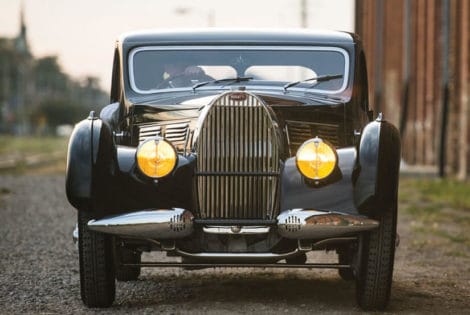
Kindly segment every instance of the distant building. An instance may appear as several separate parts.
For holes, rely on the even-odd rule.
[[[45,131],[49,125],[58,123],[56,118],[53,122],[48,120],[50,113],[50,105],[47,113],[45,109],[49,103],[60,104],[65,107],[70,106],[75,106],[74,111],[79,115],[82,110],[85,117],[90,109],[97,110],[108,102],[108,95],[97,87],[96,78],[90,77],[80,82],[71,78],[63,72],[55,56],[48,56],[40,58],[34,57],[29,44],[27,34],[27,26],[25,21],[23,8],[20,9],[20,29],[18,35],[13,38],[0,38],[0,133],[8,133],[20,135],[36,132],[40,129]],[[72,118],[68,116],[63,123],[69,123]],[[83,109],[77,111],[77,106]]]
[[[21,9],[20,16],[20,33],[14,38],[0,38],[0,100],[2,124],[0,131],[6,131],[23,134],[29,131],[29,125],[26,118],[26,105],[30,98],[32,91],[32,87],[27,78],[31,77],[33,66],[33,58],[29,48],[27,37],[27,29],[24,19],[23,9]]]

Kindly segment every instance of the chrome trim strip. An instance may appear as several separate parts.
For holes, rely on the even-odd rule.
[[[226,261],[232,263],[239,261],[244,262],[250,262],[257,261],[255,262],[268,261],[276,261],[296,256],[304,252],[296,248],[294,251],[286,253],[279,254],[275,253],[260,253],[242,252],[238,253],[230,252],[232,253],[224,252],[212,252],[194,253],[190,253],[176,248],[175,253],[181,256],[190,258],[194,259],[216,261]]]
[[[189,235],[193,232],[193,217],[192,213],[184,209],[178,208],[172,209],[156,209],[140,211],[107,217],[97,220],[92,220],[88,222],[89,229],[99,232],[124,236],[129,236],[142,238],[159,239],[176,239],[185,237]]]
[[[290,51],[294,50],[301,51],[329,51],[338,52],[343,55],[345,62],[344,76],[342,85],[338,90],[330,91],[332,90],[308,89],[308,91],[313,91],[328,94],[335,94],[343,92],[347,87],[349,79],[349,72],[350,64],[349,55],[346,50],[338,47],[320,46],[287,46],[289,45],[281,46],[240,46],[236,45],[228,46],[223,45],[211,46],[204,46],[193,45],[189,46],[153,46],[137,47],[131,51],[128,58],[129,80],[132,91],[142,94],[150,94],[155,93],[158,91],[164,91],[168,89],[140,90],[135,84],[133,60],[135,54],[142,51],[163,50],[232,50],[236,49],[243,50],[273,50]],[[190,86],[189,88],[180,88],[170,89],[173,91],[193,90]],[[283,89],[281,85],[279,89]]]
[[[354,233],[372,230],[379,226],[379,222],[363,216],[353,215],[335,212],[330,212],[305,209],[294,209],[282,212],[278,217],[278,232],[281,236],[292,239],[316,239],[340,236],[349,233]]]
[[[313,263],[299,264],[277,263],[209,263],[190,263],[168,262],[142,262],[139,264],[123,263],[122,266],[130,266],[153,267],[184,267],[207,268],[217,268],[215,267],[224,268],[297,268],[310,269],[314,268],[321,269],[351,269],[351,266],[346,264],[330,263]]]
[[[203,226],[203,232],[211,234],[226,234],[243,235],[264,234],[269,233],[271,227],[267,226]]]

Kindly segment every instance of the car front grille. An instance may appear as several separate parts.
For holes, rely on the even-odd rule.
[[[200,218],[205,219],[271,219],[278,213],[278,189],[280,168],[279,157],[279,149],[273,122],[265,106],[260,99],[251,94],[241,93],[245,98],[241,100],[234,100],[230,92],[222,96],[211,105],[201,127],[197,142],[197,184],[198,210]]]
[[[299,147],[307,140],[318,136],[320,138],[327,141],[336,147],[340,146],[340,143],[338,134],[339,126],[336,124],[319,123],[315,123],[299,121],[288,120],[286,121],[287,127],[287,131],[291,154],[295,155]]]

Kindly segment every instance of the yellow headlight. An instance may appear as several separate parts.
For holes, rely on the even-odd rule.
[[[315,180],[320,180],[326,178],[334,171],[337,161],[337,157],[334,148],[326,143],[320,138],[316,137],[316,138],[304,142],[297,152],[296,157],[296,161],[298,169],[307,178]]]
[[[140,170],[146,175],[153,178],[160,178],[165,176],[172,172],[176,165],[177,159],[177,155],[173,146],[168,142],[162,139],[154,138],[155,139],[150,139],[141,144],[137,150],[137,163]]]

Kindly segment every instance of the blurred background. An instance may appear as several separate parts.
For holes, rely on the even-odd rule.
[[[171,1],[135,0],[66,1],[62,0],[0,0],[0,211],[4,220],[0,228],[0,282],[11,286],[0,286],[0,305],[11,305],[17,313],[63,313],[64,304],[80,313],[86,312],[78,299],[78,275],[75,250],[71,241],[71,230],[76,221],[75,213],[65,198],[64,179],[68,137],[75,123],[88,116],[90,110],[98,111],[108,103],[113,52],[116,38],[123,32],[141,29],[224,27],[270,28],[308,28],[341,30],[358,33],[363,39],[368,64],[370,103],[375,112],[383,112],[386,118],[398,127],[402,136],[402,175],[400,179],[398,232],[402,241],[397,254],[391,312],[466,313],[469,308],[470,276],[470,219],[469,142],[470,0],[279,0],[259,1],[175,0]],[[332,305],[349,314],[354,303],[351,285],[339,283],[335,272],[326,276],[330,289],[317,291],[315,281],[307,289],[317,293],[299,301],[304,289],[297,281],[267,283],[260,276],[241,273],[231,277],[200,280],[197,275],[189,277],[194,283],[185,286],[191,296],[205,296],[209,291],[208,306],[213,309],[212,300],[222,301],[222,309],[234,299],[235,305],[254,304],[252,310],[258,310],[266,304],[264,290],[280,287],[272,294],[277,301],[280,292],[292,295],[281,301],[278,309],[291,308],[296,303],[309,309],[331,309]],[[136,284],[135,294],[156,307],[155,292],[160,294],[174,284],[171,276],[161,290],[158,275],[157,288],[141,291]],[[255,291],[264,292],[260,300],[239,294],[244,283],[239,278],[247,277]],[[212,285],[229,281],[232,291]],[[299,270],[292,279],[309,277]],[[227,298],[220,298],[220,292],[227,292]],[[171,297],[162,299],[171,306]],[[42,283],[32,289],[29,283]],[[138,305],[124,300],[123,305]],[[176,314],[180,306],[176,301]]]
[[[468,122],[469,82],[469,2],[460,0],[395,0],[295,0],[250,1],[180,0],[168,2],[145,0],[112,0],[75,2],[56,0],[0,0],[0,148],[5,151],[6,139],[12,144],[22,138],[5,136],[41,136],[67,136],[71,132],[73,124],[85,117],[90,110],[98,111],[107,103],[114,41],[122,32],[139,29],[222,27],[287,28],[297,27],[342,30],[357,33],[363,38],[368,64],[371,104],[376,112],[384,112],[386,118],[399,127],[403,140],[403,167],[415,171],[455,177],[465,181],[469,172],[469,158],[468,149],[470,130]]]

